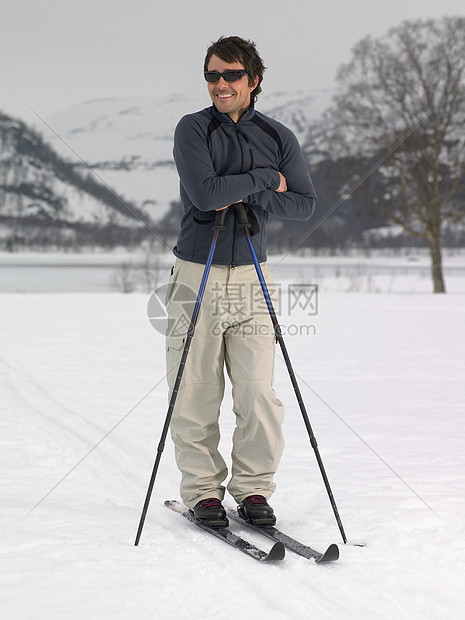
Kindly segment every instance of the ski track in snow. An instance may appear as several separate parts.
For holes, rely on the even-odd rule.
[[[180,618],[322,619],[463,618],[465,607],[465,497],[464,352],[465,296],[343,294],[322,292],[313,336],[285,338],[350,545],[343,545],[279,350],[277,350],[275,391],[286,406],[286,448],[277,479],[278,487],[273,500],[281,529],[321,551],[331,542],[339,543],[341,555],[339,562],[322,567],[288,552],[280,565],[261,565],[207,535],[163,506],[163,500],[177,498],[179,477],[169,439],[164,452],[140,546],[132,546],[167,407],[163,337],[151,328],[146,317],[147,296],[110,294],[0,295],[0,443],[1,558],[0,567],[0,618],[16,620]],[[222,453],[229,455],[232,429],[231,398],[227,393],[222,410]],[[235,524],[233,529],[268,551],[272,542]],[[294,323],[309,321],[303,314],[291,317]],[[225,503],[233,508],[233,500],[227,495]]]

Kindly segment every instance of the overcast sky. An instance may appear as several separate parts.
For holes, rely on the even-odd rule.
[[[463,0],[321,0],[238,0],[231,2],[192,0],[0,0],[0,109],[28,121],[35,119],[28,105],[44,117],[90,99],[104,97],[136,96],[190,93],[201,96],[205,91],[205,106],[209,103],[202,74],[203,57],[208,44],[222,35],[236,34],[255,40],[267,68],[263,88],[270,92],[327,88],[333,86],[337,66],[349,59],[352,46],[367,34],[378,36],[405,19],[437,18],[446,15],[465,15]]]

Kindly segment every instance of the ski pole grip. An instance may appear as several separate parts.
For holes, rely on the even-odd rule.
[[[225,226],[224,223],[227,212],[230,207],[234,207],[238,216],[238,226],[242,228],[250,228],[252,225],[249,220],[249,219],[245,204],[241,202],[229,206],[216,212],[215,222],[212,228],[213,231],[219,231],[224,230]]]
[[[252,225],[249,220],[249,219],[245,204],[241,202],[234,205],[238,218],[238,226],[242,228],[250,228]]]
[[[225,229],[224,223],[226,215],[227,212],[229,207],[220,210],[216,212],[216,215],[214,224],[212,228],[213,231],[221,231]]]

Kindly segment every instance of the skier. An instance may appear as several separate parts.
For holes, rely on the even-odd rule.
[[[229,524],[222,502],[225,492],[224,482],[228,475],[227,466],[219,451],[219,415],[225,387],[224,366],[231,381],[236,426],[233,436],[231,476],[226,488],[239,505],[238,510],[246,520],[259,525],[275,524],[276,518],[268,501],[276,486],[273,479],[283,451],[283,406],[273,390],[275,335],[265,301],[258,302],[260,289],[247,242],[237,225],[234,208],[229,208],[225,220],[225,229],[219,236],[192,344],[171,421],[171,430],[177,464],[182,474],[181,497],[196,519],[218,528]],[[307,220],[313,214],[316,197],[309,171],[296,137],[285,126],[255,110],[254,105],[259,94],[265,68],[254,43],[234,36],[222,37],[208,48],[204,64],[204,74],[213,106],[183,117],[177,125],[174,140],[174,157],[180,179],[180,195],[184,211],[166,301],[168,320],[166,347],[168,385],[172,391],[186,336],[180,329],[186,309],[186,291],[198,291],[211,242],[211,229],[217,211],[242,201],[255,224],[254,246],[272,297],[276,300],[276,291],[266,261],[266,231],[269,214],[284,219]]]

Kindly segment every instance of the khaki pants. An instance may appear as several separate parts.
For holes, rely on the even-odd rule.
[[[171,423],[171,434],[174,442],[177,465],[182,473],[181,496],[187,507],[192,508],[198,501],[211,497],[223,500],[225,488],[222,484],[228,474],[227,467],[218,450],[220,435],[218,420],[225,386],[224,371],[225,365],[232,385],[233,407],[236,418],[236,426],[233,436],[231,477],[226,488],[238,503],[250,494],[260,494],[269,499],[275,488],[273,478],[279,463],[284,445],[282,430],[283,406],[276,396],[272,386],[274,370],[275,338],[271,321],[254,265],[235,267],[213,265],[211,269],[175,406]],[[204,265],[177,259],[170,281],[166,302],[169,320],[166,342],[168,384],[171,395],[184,345],[187,329],[204,270]],[[267,265],[263,263],[262,268],[271,296],[275,297],[271,275]]]

